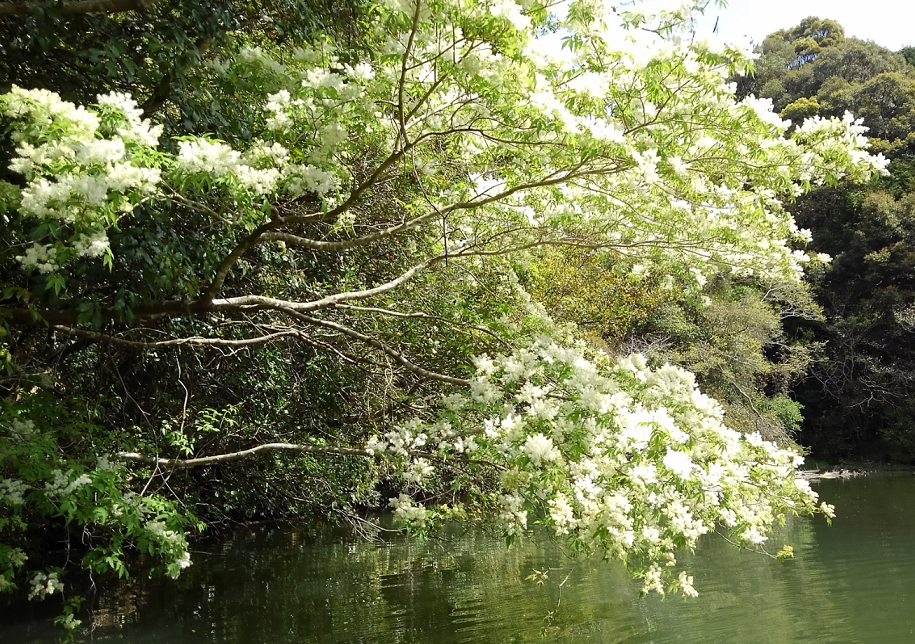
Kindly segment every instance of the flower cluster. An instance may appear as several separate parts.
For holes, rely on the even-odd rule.
[[[13,479],[2,479],[0,482],[0,493],[5,500],[10,504],[14,506],[24,505],[25,501],[25,495],[30,488],[24,481]]]
[[[390,508],[393,508],[395,520],[403,524],[410,524],[420,527],[424,526],[427,518],[427,511],[420,505],[416,505],[410,497],[404,493],[396,497],[389,499]]]
[[[161,521],[148,521],[144,526],[147,531],[158,538],[172,549],[179,551],[179,555],[174,559],[173,563],[180,570],[185,569],[191,565],[190,553],[187,550],[187,543],[185,538],[181,533],[166,528],[166,524]]]
[[[721,529],[736,543],[756,547],[766,542],[771,526],[786,514],[821,512],[831,516],[831,505],[816,506],[817,495],[795,472],[803,460],[795,451],[783,449],[755,434],[743,435],[726,427],[721,406],[698,390],[693,374],[669,365],[652,370],[639,354],[614,362],[600,354],[588,357],[580,347],[564,347],[544,337],[529,348],[496,358],[480,357],[475,361],[477,374],[469,397],[459,402],[451,395],[437,422],[425,423],[415,420],[372,441],[373,448],[412,472],[420,461],[408,458],[419,447],[444,459],[458,457],[469,439],[478,447],[472,456],[503,465],[502,488],[492,499],[506,535],[521,534],[532,511],[577,551],[622,559],[644,580],[644,591],[696,593],[686,572],[673,573],[678,548],[694,549],[700,536]],[[399,521],[410,521],[415,506],[405,494],[391,501]]]
[[[65,472],[59,469],[55,469],[51,471],[52,479],[45,484],[45,492],[47,496],[67,496],[79,488],[90,483],[92,479],[86,474],[81,474],[73,477],[74,472]]]
[[[207,137],[185,137],[176,156],[159,154],[159,166],[145,165],[137,150],[154,148],[160,131],[142,120],[133,100],[118,92],[101,97],[93,110],[78,108],[49,93],[16,89],[2,98],[3,114],[13,120],[19,152],[12,166],[29,180],[20,208],[25,215],[58,220],[77,227],[66,245],[37,244],[18,255],[24,267],[49,273],[76,256],[91,258],[109,253],[103,233],[123,210],[150,196],[164,169],[179,191],[191,183],[226,188],[233,209],[250,211],[231,220],[248,225],[265,212],[253,202],[274,195],[317,198],[327,204],[348,203],[344,192],[366,152],[389,161],[374,177],[379,180],[392,172],[408,172],[413,182],[465,165],[433,190],[418,190],[407,209],[450,211],[468,198],[475,202],[467,224],[455,220],[465,240],[480,232],[509,246],[535,227],[537,240],[551,231],[560,237],[571,220],[606,233],[596,243],[615,248],[636,263],[683,275],[692,268],[697,293],[704,279],[724,264],[740,275],[796,280],[809,257],[791,245],[805,239],[777,199],[844,176],[862,180],[885,167],[885,160],[868,155],[860,124],[852,119],[810,120],[785,139],[786,124],[765,99],[736,100],[729,79],[749,66],[748,52],[711,42],[666,37],[690,22],[703,3],[688,0],[654,12],[612,11],[606,3],[572,2],[566,16],[551,16],[583,46],[554,51],[538,34],[530,6],[510,0],[447,2],[433,11],[421,1],[414,26],[412,2],[394,0],[379,8],[379,23],[364,35],[372,56],[341,55],[330,37],[321,37],[291,53],[244,47],[231,59],[208,64],[225,78],[259,76],[250,114],[271,144],[255,139],[247,151]],[[336,221],[355,223],[356,212],[341,213]]]
[[[274,193],[281,178],[281,170],[276,167],[259,168],[255,165],[247,163],[240,152],[221,142],[197,139],[179,142],[179,152],[175,162],[175,170],[180,175],[202,175],[219,180],[225,180],[232,177],[240,188],[256,196]],[[252,161],[273,160],[284,166],[288,155],[280,146],[275,151],[270,148],[256,148],[250,155]]]
[[[0,113],[12,122],[12,139],[17,143],[16,156],[10,163],[10,170],[24,175],[28,185],[22,190],[19,210],[23,215],[49,221],[72,228],[69,243],[35,244],[16,258],[25,269],[48,273],[57,270],[65,254],[80,257],[100,257],[109,251],[106,229],[115,223],[120,213],[130,212],[139,202],[153,194],[161,178],[160,169],[146,165],[147,152],[156,147],[162,128],[142,119],[135,102],[124,94],[114,93],[99,96],[95,110],[89,110],[61,100],[58,95],[42,90],[25,90],[14,86],[10,92],[0,97]]]
[[[128,476],[123,466],[104,456],[99,457],[97,467],[89,470],[81,464],[49,459],[47,453],[57,454],[57,444],[53,430],[46,428],[39,432],[31,419],[11,417],[3,423],[14,438],[10,447],[22,455],[15,462],[20,464],[18,478],[0,478],[0,502],[8,505],[16,516],[26,516],[37,511],[59,517],[67,523],[90,526],[103,522],[107,530],[114,533],[119,544],[126,539],[141,543],[144,550],[165,560],[169,575],[176,576],[191,564],[187,541],[181,529],[187,525],[187,520],[176,514],[171,503],[154,495],[140,495],[124,488]],[[22,551],[0,544],[0,592],[13,588],[14,568],[22,567],[27,558]],[[118,545],[115,554],[103,547],[88,550],[83,557],[83,565],[92,570],[114,569],[121,573],[125,572]],[[61,589],[63,571],[30,571],[32,582],[31,598],[43,599]]]
[[[29,599],[39,598],[43,599],[47,596],[63,590],[63,585],[60,580],[57,572],[43,573],[45,572],[36,572],[31,581],[31,590],[29,595]]]
[[[13,437],[19,440],[25,440],[32,436],[36,431],[34,421],[28,420],[13,419],[10,423],[10,431]]]

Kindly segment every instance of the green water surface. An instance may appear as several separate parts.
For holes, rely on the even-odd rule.
[[[818,482],[815,487],[824,499],[836,505],[839,515],[830,528],[822,518],[795,520],[773,537],[766,549],[775,553],[785,542],[795,547],[796,559],[784,562],[733,548],[718,536],[707,536],[696,555],[683,557],[701,595],[697,599],[639,597],[638,587],[616,563],[570,561],[550,540],[529,538],[508,550],[498,538],[456,524],[442,538],[420,542],[395,535],[382,544],[364,540],[339,527],[258,526],[242,529],[205,553],[194,553],[194,563],[177,582],[136,578],[107,587],[95,604],[96,629],[82,641],[173,644],[384,643],[587,642],[641,644],[915,643],[915,477],[910,473]],[[30,644],[56,641],[45,622],[5,616],[0,624],[0,642]],[[548,572],[542,585],[525,579],[535,570]]]

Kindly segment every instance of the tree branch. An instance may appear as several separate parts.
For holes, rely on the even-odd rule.
[[[201,299],[207,303],[213,300],[220,290],[229,272],[241,256],[258,243],[263,235],[268,231],[277,227],[281,224],[271,219],[255,229],[232,250],[229,255],[224,258],[217,269],[212,281]]]
[[[404,94],[408,62],[418,27],[421,8],[422,0],[415,0],[416,4],[412,21],[412,26],[407,45],[403,54],[400,79],[398,86],[398,110],[400,125],[400,136],[403,140],[404,147],[410,144],[407,135]]]
[[[213,456],[188,459],[173,459],[144,455],[133,452],[119,452],[115,455],[121,460],[152,465],[164,468],[175,469],[186,469],[235,461],[240,460],[264,451],[288,451],[300,453],[311,453],[341,455],[349,455],[371,457],[373,453],[362,449],[283,443],[267,443],[248,449],[230,453]]]
[[[431,371],[412,363],[401,353],[393,349],[376,338],[361,333],[351,328],[335,322],[315,318],[293,311],[287,311],[290,315],[306,323],[332,329],[361,341],[380,350],[392,358],[408,370],[422,377],[429,379],[456,385],[467,386],[471,384],[470,380],[462,379]]]
[[[77,328],[59,325],[53,325],[52,329],[76,336],[87,338],[98,341],[107,341],[116,344],[141,349],[154,349],[180,345],[242,347],[266,343],[282,337],[301,336],[301,332],[297,330],[282,331],[258,337],[234,340],[217,338],[209,338],[197,336],[184,338],[176,338],[159,341],[137,341],[121,338],[108,334]]]
[[[360,291],[352,291],[339,293],[308,302],[295,302],[262,296],[250,295],[212,300],[212,310],[236,310],[248,308],[261,309],[271,309],[296,312],[311,311],[327,308],[341,302],[364,299],[386,292],[406,282],[419,272],[444,259],[445,255],[438,255],[416,265],[394,279],[381,285]]]
[[[153,465],[163,469],[188,469],[230,462],[243,459],[261,452],[282,451],[335,455],[373,457],[375,453],[364,449],[285,443],[266,443],[244,450],[213,456],[188,459],[175,459],[144,455],[134,452],[118,452],[115,456],[120,460],[130,462]],[[466,455],[454,455],[454,460],[459,462],[489,466],[504,471],[504,466],[490,461],[470,458]],[[408,455],[444,462],[443,458],[435,454],[421,451],[411,450]]]
[[[399,234],[457,211],[471,210],[503,200],[521,191],[560,184],[584,176],[610,174],[620,171],[618,166],[603,170],[583,171],[584,161],[573,166],[555,171],[539,180],[519,184],[492,195],[486,193],[475,195],[471,200],[454,203],[441,209],[434,210],[414,218],[367,235],[341,241],[323,241],[306,238],[283,232],[267,232],[278,227],[277,222],[267,222],[247,239],[256,238],[244,250],[260,242],[278,241],[314,250],[329,251],[341,251],[355,248]],[[341,212],[339,208],[331,212]],[[228,262],[230,257],[223,261]]]
[[[436,321],[455,326],[461,329],[473,329],[488,335],[510,350],[514,350],[514,347],[503,338],[490,329],[482,325],[471,324],[449,319],[441,316],[433,315],[421,312],[412,312],[406,313],[383,308],[371,307],[366,307],[342,304],[336,304],[335,308],[342,310],[349,310],[382,314],[387,316],[405,318],[416,318]]]

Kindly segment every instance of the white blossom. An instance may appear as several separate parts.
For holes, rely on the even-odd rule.
[[[401,524],[414,524],[421,527],[426,524],[427,514],[425,510],[422,506],[415,505],[410,497],[404,493],[396,497],[389,499],[389,504],[394,510],[394,515],[395,521]]]
[[[63,584],[58,577],[58,573],[54,572],[47,573],[41,572],[36,572],[31,580],[31,589],[28,598],[32,599],[36,598],[43,599],[47,596],[63,590]]]
[[[74,243],[74,247],[80,256],[97,257],[102,255],[109,249],[109,241],[105,231],[99,231],[91,235],[80,234],[78,238]]]
[[[20,480],[12,479],[0,479],[0,493],[5,500],[12,505],[21,505],[25,503],[25,495],[30,487],[26,483]]]
[[[552,439],[544,436],[541,432],[532,436],[528,436],[520,450],[527,455],[533,465],[538,466],[542,464],[556,460],[559,455],[553,444]]]

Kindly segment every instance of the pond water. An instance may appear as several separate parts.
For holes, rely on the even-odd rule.
[[[95,607],[96,629],[82,641],[172,644],[389,643],[586,642],[640,644],[694,643],[699,644],[915,643],[915,477],[910,473],[818,482],[820,496],[837,506],[839,516],[829,528],[822,518],[795,520],[774,536],[768,549],[775,553],[784,542],[794,546],[796,559],[782,562],[757,554],[737,551],[718,536],[706,536],[695,556],[684,557],[701,595],[697,598],[639,596],[638,587],[618,565],[596,561],[571,561],[548,539],[527,539],[508,550],[498,538],[453,525],[442,538],[420,542],[394,535],[383,545],[354,537],[350,530],[333,527],[256,526],[240,531],[195,557],[194,563],[177,582],[136,578],[107,587]],[[45,621],[16,621],[5,615],[0,626],[0,643],[33,644],[57,641]],[[525,579],[535,570],[548,572],[542,585]]]

